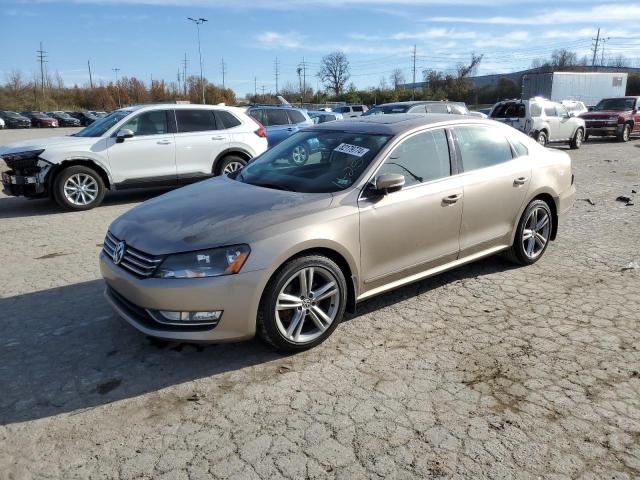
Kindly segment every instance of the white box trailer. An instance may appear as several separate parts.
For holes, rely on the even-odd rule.
[[[572,100],[582,101],[587,105],[594,105],[604,98],[625,96],[628,74],[617,72],[552,72],[548,73],[535,73],[522,75],[522,99],[529,99],[535,97],[543,97],[553,101]]]

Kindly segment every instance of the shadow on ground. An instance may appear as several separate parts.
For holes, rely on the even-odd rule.
[[[83,283],[1,299],[3,336],[0,346],[0,384],[3,392],[0,396],[0,425],[36,419],[93,407],[159,390],[169,386],[273,361],[282,357],[256,340],[236,344],[198,345],[160,341],[143,336],[114,314],[102,296],[104,285],[101,279]],[[361,303],[356,314],[349,315],[347,319],[351,321],[374,310],[395,304],[409,297],[427,292],[450,282],[494,273],[514,267],[498,258],[492,258],[410,285]],[[340,328],[334,334],[340,335]]]

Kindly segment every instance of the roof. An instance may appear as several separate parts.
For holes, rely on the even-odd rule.
[[[470,122],[482,122],[482,119],[476,119],[467,115],[443,114],[395,114],[391,115],[362,116],[346,120],[339,120],[320,124],[309,128],[331,131],[337,131],[389,135],[396,135],[418,127],[441,123]]]

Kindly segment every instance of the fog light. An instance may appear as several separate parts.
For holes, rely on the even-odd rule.
[[[223,313],[222,311],[206,311],[192,312],[170,311],[158,311],[159,314],[165,319],[172,322],[188,322],[211,323],[218,321]]]

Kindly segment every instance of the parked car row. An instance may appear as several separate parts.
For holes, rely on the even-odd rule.
[[[50,112],[30,111],[18,113],[11,111],[0,111],[0,128],[29,128],[34,127],[41,128],[72,127],[87,126],[94,122],[98,117],[106,115],[106,112],[88,112],[82,111],[72,112],[56,111]]]

